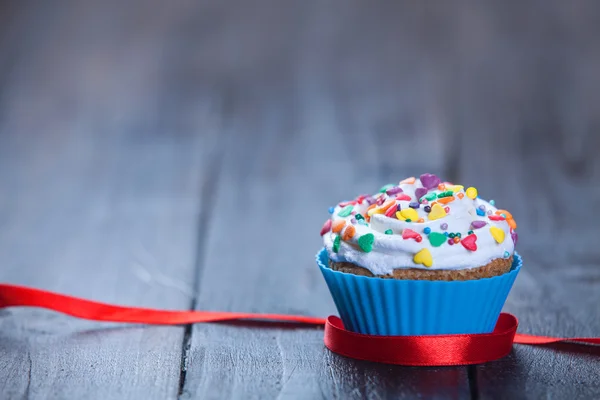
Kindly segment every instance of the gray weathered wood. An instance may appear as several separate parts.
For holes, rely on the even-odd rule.
[[[176,75],[171,61],[161,58],[166,39],[161,32],[179,23],[166,13],[132,27],[128,21],[114,20],[113,9],[93,9],[73,5],[14,9],[7,42],[2,43],[14,59],[3,59],[0,141],[0,281],[39,287],[108,302],[178,309],[191,308],[197,239],[197,222],[202,212],[203,181],[212,167],[211,152],[216,145],[214,131],[221,121],[215,120],[212,100],[199,96],[183,97],[178,90],[185,76]],[[4,399],[20,398],[177,398],[184,327],[131,327],[79,321],[53,313],[28,309],[0,310],[0,397]],[[166,87],[162,76],[172,79]]]

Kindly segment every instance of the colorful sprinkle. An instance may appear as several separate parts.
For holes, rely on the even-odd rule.
[[[356,203],[356,201],[352,200],[354,201],[345,201],[338,204],[338,206],[343,208],[344,207],[348,206],[349,205],[355,205]]]
[[[403,180],[398,184],[414,184],[416,180],[416,178],[414,177],[410,177],[408,178]]]
[[[464,186],[460,185],[453,185],[452,189],[454,193],[459,192],[459,191],[464,189]]]
[[[437,188],[437,189],[441,191],[445,191],[446,189],[446,185],[442,183],[440,183]]]
[[[410,201],[411,199],[411,197],[403,193],[396,196],[396,200],[403,201]]]
[[[423,232],[428,235],[430,232],[431,234],[431,228],[429,227],[425,227],[427,228],[424,228]]]
[[[516,221],[512,218],[507,218],[507,222],[512,229],[515,230],[517,227]]]
[[[505,234],[503,230],[499,228],[495,227],[490,227],[490,233],[497,243],[503,243],[503,242],[505,239]]]
[[[405,240],[413,238],[416,238],[420,236],[418,233],[411,229],[405,228],[407,229],[403,229],[402,234],[402,238]]]
[[[442,223],[440,226],[441,229],[445,231],[446,230],[448,229],[448,224],[446,223]]]
[[[338,235],[337,234],[333,242],[332,250],[336,253],[338,253],[341,241],[341,237]]]
[[[386,184],[388,185],[384,185],[379,191],[379,193],[383,193],[387,191],[389,189],[395,186],[394,184]]]
[[[333,213],[335,209],[334,207],[329,207],[328,212],[329,210],[329,214],[333,214]]]
[[[486,214],[487,212],[487,215],[492,215],[492,210],[487,210]]]
[[[429,206],[425,206],[424,209],[426,213],[430,213],[431,211],[431,207]]]
[[[456,234],[454,233],[449,233],[449,235],[448,236],[453,239],[455,236],[456,238]]]
[[[446,197],[436,200],[440,203],[443,204],[447,204],[454,201],[455,200],[454,196],[450,196],[452,197]]]
[[[485,204],[484,206],[483,204],[479,206],[478,209],[479,209],[485,212],[486,210]]]
[[[418,209],[420,206],[421,205],[417,202],[411,202],[410,204],[409,202],[409,207],[414,209]]]
[[[483,227],[487,225],[487,222],[483,221],[473,221],[472,223],[471,221],[471,226],[475,229],[483,228]]]
[[[507,251],[505,251],[504,254],[504,258],[508,258],[510,257],[510,253]]]
[[[355,217],[356,220],[364,220],[364,216],[361,214],[357,214]]]
[[[452,239],[448,239],[447,243],[450,245],[454,245],[454,240]]]
[[[397,207],[391,206],[389,207],[388,207],[385,213],[385,216],[392,218],[397,211]]]
[[[384,232],[386,235],[392,235],[393,233],[392,229],[389,229]]]
[[[441,182],[441,181],[436,175],[427,173],[426,174],[422,174],[420,177],[421,184],[422,184],[424,188],[431,189],[436,188]]]
[[[456,238],[455,236],[453,240],[454,242],[455,243],[459,243],[460,241],[460,239],[457,235]]]
[[[477,245],[476,243],[477,237],[475,234],[471,234],[462,239],[460,242],[467,250],[472,251],[476,251],[477,249]]]
[[[496,203],[495,200],[490,200],[489,203],[490,205],[495,206]]]
[[[474,233],[474,231],[472,230],[470,230],[466,233],[469,235]]]
[[[466,190],[466,194],[468,198],[475,200],[473,199],[477,198],[478,192],[476,188],[474,187],[470,187]]]
[[[415,264],[421,264],[427,267],[431,267],[433,263],[433,260],[431,254],[427,248],[424,248],[418,252],[414,255],[413,260]]]
[[[403,192],[403,189],[397,186],[395,187],[393,187],[386,190],[386,194],[389,196],[395,195]]]
[[[483,216],[487,215],[485,213],[485,211],[484,211],[479,208],[475,210],[477,211],[476,212],[478,216]]]
[[[341,231],[344,227],[346,225],[346,221],[344,220],[337,220],[339,221],[334,221],[332,224],[332,232],[337,233],[341,232]]]
[[[428,216],[429,220],[436,220],[444,217],[448,214],[447,213],[439,204],[434,204],[431,208],[431,210]]]
[[[324,224],[321,229],[320,234],[322,236],[329,232],[331,228],[332,224],[332,220],[330,219],[328,219]]]
[[[435,232],[431,232],[428,236],[428,238],[430,242],[433,247],[438,247],[442,245],[446,240],[446,236],[443,234]]]
[[[442,198],[453,196],[453,192],[451,191],[444,191],[437,194],[437,198],[441,199]]]
[[[459,199],[463,199],[464,197],[464,193],[460,192],[462,193],[458,193],[457,196]]]
[[[345,241],[347,241],[353,238],[356,232],[356,230],[354,226],[352,225],[348,225],[343,231],[342,239]]]
[[[348,217],[351,213],[354,207],[353,205],[348,205],[343,208],[343,209],[339,211],[337,215],[341,217]]]
[[[358,240],[358,244],[361,249],[365,252],[371,252],[373,247],[374,240],[375,238],[373,234],[369,233],[368,234],[362,235]]]
[[[435,200],[437,197],[437,195],[433,192],[431,193],[427,193],[429,194],[425,195],[425,199],[429,201]]]
[[[420,218],[416,221],[419,223],[423,223],[424,221],[424,219],[422,218]]]
[[[425,188],[417,188],[415,191],[415,195],[418,201],[428,193],[428,190]]]
[[[445,212],[448,213],[450,212],[450,208],[448,207],[444,207]]]
[[[349,221],[354,225],[357,223],[357,219],[355,218],[353,218]]]
[[[504,221],[505,219],[505,218],[499,215],[489,215],[488,218],[493,221]]]
[[[400,220],[409,220],[407,219],[413,220],[417,220],[419,217],[417,211],[411,208],[407,208],[407,209],[400,210],[402,211],[396,213],[397,218]]]
[[[518,236],[517,232],[511,232],[511,237],[515,246],[516,246],[516,245],[518,241]]]
[[[401,204],[397,204],[396,209],[396,211],[401,211],[402,207],[401,208]]]

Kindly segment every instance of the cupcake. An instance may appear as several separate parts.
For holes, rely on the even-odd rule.
[[[353,200],[342,202],[329,210],[331,215],[321,230],[325,247],[318,255],[317,260],[346,328],[359,333],[382,335],[411,335],[491,332],[521,265],[521,259],[514,250],[517,241],[516,224],[510,212],[496,207],[494,200],[486,201],[480,198],[476,188],[442,182],[436,175],[424,174],[418,179],[413,177],[382,187],[376,195],[362,195]]]

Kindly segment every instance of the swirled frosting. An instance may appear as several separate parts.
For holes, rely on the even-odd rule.
[[[473,268],[485,265],[496,258],[509,258],[513,253],[517,241],[516,224],[511,214],[507,211],[496,208],[493,199],[489,202],[479,198],[476,188],[442,182],[436,175],[424,174],[418,179],[409,177],[398,184],[385,185],[376,195],[362,195],[353,200],[340,203],[329,210],[331,215],[322,228],[321,234],[331,260],[349,262],[366,268],[376,275],[390,274],[395,268],[420,268],[450,270]]]

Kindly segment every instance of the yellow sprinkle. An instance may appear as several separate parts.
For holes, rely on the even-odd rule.
[[[405,179],[400,182],[400,184],[414,184],[416,180],[416,178],[414,177],[410,177],[406,179]]]
[[[416,253],[414,256],[413,260],[415,264],[421,264],[427,267],[431,267],[433,263],[433,260],[431,254],[427,248],[423,248],[423,249]]]
[[[464,186],[462,185],[454,185],[452,188],[452,189],[454,193],[459,192],[459,191],[464,189]]]
[[[407,209],[402,209],[400,212],[404,220],[406,219],[410,219],[412,221],[417,221],[419,218],[417,211],[411,208],[405,208]]]
[[[384,209],[377,207],[375,208],[369,209],[367,213],[369,217],[375,214],[384,214]]]
[[[495,227],[490,227],[490,232],[493,238],[495,239],[497,243],[503,243],[503,242],[505,238],[505,234],[503,230],[499,228]]]
[[[431,211],[428,215],[429,220],[436,220],[445,217],[447,214],[443,207],[439,204],[436,203],[431,207]]]
[[[473,187],[469,187],[466,191],[466,195],[471,199],[475,199],[477,197],[478,193],[477,189]]]

